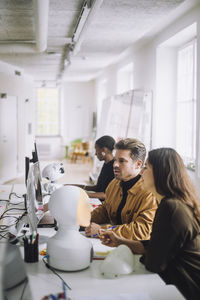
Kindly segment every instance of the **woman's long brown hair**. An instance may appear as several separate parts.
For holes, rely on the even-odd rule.
[[[182,159],[178,153],[174,149],[170,148],[158,148],[150,151],[148,155],[148,163],[152,166],[153,170],[154,180],[156,189],[158,193],[164,196],[171,198],[176,198],[179,200],[184,202],[193,208],[196,217],[200,222],[200,205],[199,198],[189,176],[185,167]]]

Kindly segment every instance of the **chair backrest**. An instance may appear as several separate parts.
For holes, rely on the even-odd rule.
[[[88,151],[90,146],[89,142],[82,142],[82,148],[84,151]]]

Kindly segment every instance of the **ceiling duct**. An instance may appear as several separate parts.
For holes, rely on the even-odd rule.
[[[71,55],[75,55],[80,51],[81,47],[82,44],[86,36],[87,30],[88,30],[96,15],[99,9],[102,4],[103,0],[86,0],[84,3],[77,21],[72,37],[72,42],[65,47],[64,52],[61,63],[60,72],[58,75],[57,79],[60,80],[64,73],[66,69],[70,66],[71,62]]]
[[[21,42],[16,43],[16,44],[12,43],[12,45],[9,43],[5,43],[0,45],[0,53],[10,54],[27,53],[43,52],[46,50],[47,46],[48,24],[49,4],[49,0],[33,0],[34,13],[35,25],[35,31],[36,29],[35,35],[36,43],[30,43],[30,42],[22,44]]]

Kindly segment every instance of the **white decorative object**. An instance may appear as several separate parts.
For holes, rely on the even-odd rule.
[[[43,169],[42,173],[42,177],[45,178],[51,182],[46,183],[43,185],[44,189],[48,194],[53,194],[51,193],[62,186],[62,185],[57,183],[57,180],[61,178],[64,174],[65,173],[64,168],[62,163],[57,163],[55,162],[48,165]]]
[[[135,259],[134,255],[130,249],[130,248],[125,245],[121,245],[116,248],[117,249],[112,250],[108,256],[105,259],[100,266],[100,270],[101,274],[105,276],[107,278],[114,278],[123,275],[131,273],[135,270]]]
[[[48,204],[51,215],[55,218],[58,223],[58,230],[56,234],[47,241],[47,251],[49,263],[53,268],[65,271],[75,271],[87,268],[90,264],[93,250],[91,242],[79,232],[79,225],[86,226],[90,225],[91,207],[89,203],[89,199],[85,191],[75,186],[64,186],[53,192],[51,196]]]

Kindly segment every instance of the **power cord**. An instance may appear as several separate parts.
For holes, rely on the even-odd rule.
[[[9,194],[9,198],[10,200],[12,196],[15,196],[17,198],[22,198],[22,195],[19,195],[14,192],[12,192]]]
[[[21,300],[23,300],[23,298],[26,288],[28,284],[28,279],[27,277],[24,283],[24,285],[20,299]]]
[[[22,211],[26,211],[26,209],[18,208],[9,208],[5,210],[1,216],[0,218],[1,220],[3,216],[9,211],[13,210],[17,210],[18,212],[18,210]]]
[[[64,280],[55,270],[52,266],[50,266],[46,260],[47,257],[48,259],[48,255],[47,255],[43,257],[42,260],[47,268],[51,270],[54,274],[58,276],[61,280],[67,287],[69,290],[73,290],[71,288]]]

